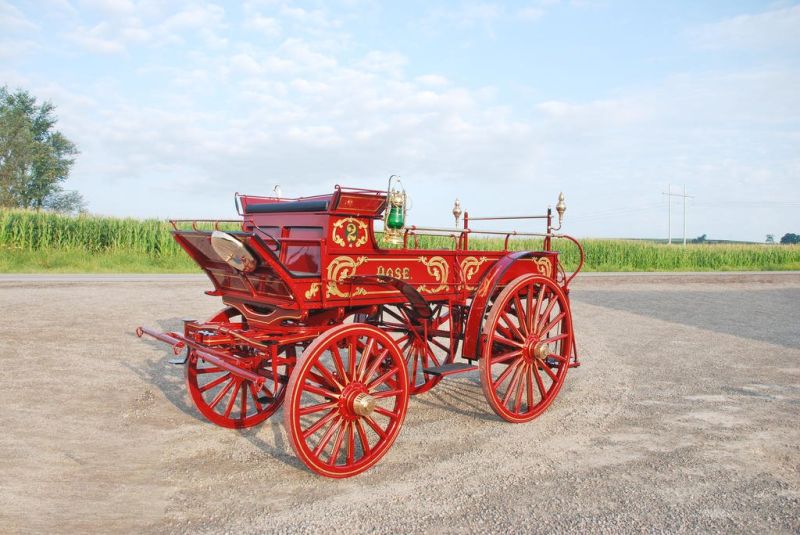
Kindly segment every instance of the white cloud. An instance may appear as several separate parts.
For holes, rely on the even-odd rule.
[[[245,27],[256,30],[269,37],[277,37],[283,32],[280,24],[277,19],[257,14],[255,16],[249,17],[245,23]]]
[[[0,33],[22,33],[40,30],[39,26],[26,17],[16,6],[4,1],[0,1]]]
[[[540,19],[544,16],[546,12],[544,8],[538,7],[530,6],[518,10],[517,15],[519,18],[525,21],[535,21]]]
[[[445,77],[440,75],[434,74],[425,75],[419,76],[415,79],[421,84],[427,86],[443,87],[449,84],[449,80]]]
[[[711,49],[724,49],[728,48],[745,49],[779,49],[785,52],[791,50],[800,51],[800,5],[796,5],[754,14],[745,14],[726,19],[722,21],[693,28],[689,33],[690,37],[700,46]]]

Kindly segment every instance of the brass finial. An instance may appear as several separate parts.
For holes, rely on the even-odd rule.
[[[559,222],[559,227],[561,225],[566,208],[565,200],[563,192],[561,192],[558,198],[558,202],[556,205],[556,210],[558,214]]]
[[[461,216],[463,212],[462,211],[460,200],[457,198],[455,201],[454,206],[452,212],[455,218],[455,226],[458,227],[458,223]]]

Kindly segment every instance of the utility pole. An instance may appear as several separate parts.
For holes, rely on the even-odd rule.
[[[671,197],[683,197],[683,245],[685,246],[687,241],[686,232],[687,229],[686,224],[687,210],[686,199],[694,197],[686,194],[686,188],[684,183],[683,188],[683,193],[671,193],[671,184],[668,184],[668,192],[662,192],[663,195],[667,196],[668,204],[668,244],[671,244]]]

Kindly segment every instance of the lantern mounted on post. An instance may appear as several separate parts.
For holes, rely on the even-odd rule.
[[[402,232],[405,226],[405,222],[407,210],[407,202],[408,198],[400,179],[397,175],[392,175],[389,179],[387,194],[388,205],[384,217],[384,228],[383,241],[394,244],[399,244],[403,242]]]

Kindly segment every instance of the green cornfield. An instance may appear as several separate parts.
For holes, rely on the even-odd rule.
[[[0,210],[0,272],[195,272],[198,268],[176,243],[171,234],[172,227],[167,221],[80,215],[75,217],[41,211]],[[636,240],[584,239],[587,271],[705,271],[728,270],[800,270],[800,246],[745,244],[708,244],[672,245]],[[554,239],[553,246],[560,251],[567,271],[577,266],[578,252],[574,244]],[[415,246],[425,249],[449,249],[455,241],[447,236],[420,236]],[[504,249],[504,239],[473,236],[470,240],[470,249],[475,251]],[[509,242],[509,250],[534,250],[542,248],[541,240],[513,238]]]

